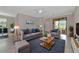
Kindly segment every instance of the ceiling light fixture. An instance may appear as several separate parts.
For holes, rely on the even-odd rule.
[[[38,12],[40,15],[43,11],[42,10],[38,10]]]

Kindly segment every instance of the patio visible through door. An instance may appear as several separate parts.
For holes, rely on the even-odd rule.
[[[59,19],[54,19],[53,22],[54,27],[53,25],[54,29],[59,29],[60,31],[60,35],[62,39],[66,39],[67,34],[66,36],[67,32],[67,19],[65,18],[57,18]]]

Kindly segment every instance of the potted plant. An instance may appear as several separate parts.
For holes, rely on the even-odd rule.
[[[69,34],[70,37],[73,37],[73,26],[70,26],[69,29],[70,33]]]
[[[14,33],[14,28],[15,24],[13,22],[11,25],[10,23],[11,33]]]
[[[46,30],[44,33],[44,37],[47,37],[48,32]]]
[[[13,22],[10,26],[11,28],[15,28],[13,27],[15,26]]]

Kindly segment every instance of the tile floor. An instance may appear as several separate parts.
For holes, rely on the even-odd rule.
[[[9,38],[5,38],[3,39],[4,38],[0,39],[0,53],[11,53],[16,52],[15,49],[14,45],[13,44],[11,39]]]
[[[61,39],[65,40],[65,53],[73,53],[73,50],[71,46],[70,39],[70,38],[66,36],[68,35],[61,34],[60,37]]]
[[[12,42],[11,38],[7,38],[3,39],[0,39],[0,53],[11,53],[15,52],[15,48]],[[67,39],[66,35],[61,35],[61,39],[64,39],[66,41],[65,46],[65,53],[73,53],[73,51],[71,47],[70,41],[71,40]]]

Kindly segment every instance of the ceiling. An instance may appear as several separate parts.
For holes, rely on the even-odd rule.
[[[72,14],[74,12],[75,6],[0,6],[0,15],[5,15],[14,17],[19,13],[20,13],[31,16],[36,17],[55,17],[65,15]],[[42,10],[42,13],[38,13],[39,10]]]

